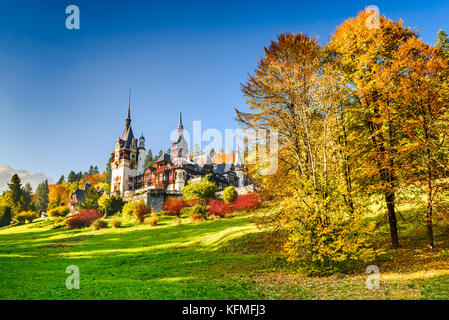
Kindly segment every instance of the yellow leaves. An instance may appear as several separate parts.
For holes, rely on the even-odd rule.
[[[58,206],[61,204],[65,205],[68,204],[70,196],[70,189],[66,183],[64,181],[64,183],[57,185],[49,185],[49,207]]]

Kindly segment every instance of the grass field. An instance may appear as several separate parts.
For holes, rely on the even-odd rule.
[[[159,226],[125,224],[120,230],[111,228],[95,231],[90,228],[79,230],[53,229],[49,221],[37,221],[32,223],[0,229],[0,299],[449,299],[449,249],[442,240],[438,242],[438,249],[432,252],[424,248],[425,238],[408,242],[405,249],[389,251],[381,261],[376,262],[381,271],[380,290],[369,290],[365,288],[366,276],[363,269],[351,275],[344,275],[321,278],[310,278],[301,276],[278,258],[268,255],[258,240],[261,234],[250,221],[249,216],[238,216],[233,218],[194,223],[175,224],[171,218],[162,218]],[[64,284],[68,275],[65,268],[70,265],[79,266],[81,279],[79,290],[68,290]]]

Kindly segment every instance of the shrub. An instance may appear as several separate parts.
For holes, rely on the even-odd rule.
[[[139,223],[140,223],[144,222],[145,218],[145,216],[149,214],[148,208],[144,201],[142,200],[140,200],[140,201],[136,203],[133,209],[133,212],[134,216]]]
[[[5,207],[0,207],[0,227],[8,226],[11,223],[12,219],[12,212],[10,207],[8,206],[3,206]]]
[[[70,208],[66,206],[58,206],[48,211],[47,214],[50,217],[64,217],[70,212]]]
[[[113,228],[120,228],[122,224],[122,219],[121,219],[118,217],[113,217],[111,221],[111,224]]]
[[[250,193],[250,194],[239,196],[234,202],[232,206],[234,210],[239,211],[249,211],[256,208],[260,207],[261,201],[260,197],[256,194],[254,193]]]
[[[203,221],[204,219],[203,215],[199,214],[193,214],[188,218],[193,222]]]
[[[211,200],[209,203],[209,207],[208,209],[209,213],[222,218],[228,213],[232,211],[231,207],[226,204],[225,201],[221,200]]]
[[[102,219],[98,219],[93,222],[93,229],[96,230],[103,229],[108,227],[108,222],[106,220]]]
[[[97,210],[93,209],[87,209],[83,210],[66,221],[66,225],[68,229],[75,229],[82,228],[90,226],[93,222],[101,218],[101,214],[99,214]]]
[[[64,227],[66,224],[65,218],[63,217],[56,217],[52,219],[53,225],[53,229],[56,229]]]
[[[164,210],[167,210],[169,214],[175,216],[179,216],[182,209],[186,207],[187,207],[187,205],[186,201],[182,198],[168,198],[164,204]]]
[[[34,219],[38,218],[38,214],[36,212],[32,211],[24,211],[17,214],[16,213],[15,220],[20,223],[25,223],[23,222],[28,221],[30,224]]]
[[[183,190],[183,195],[188,199],[198,199],[202,204],[206,204],[208,199],[212,199],[215,198],[215,194],[217,191],[217,187],[213,182],[207,181],[200,181],[202,182],[197,182],[187,185]]]
[[[237,191],[236,191],[234,186],[228,186],[228,187],[224,189],[222,196],[223,200],[228,204],[233,202],[237,199],[238,195]]]
[[[190,218],[192,221],[196,221],[205,219],[207,215],[206,207],[201,205],[196,205],[190,208]]]
[[[98,199],[98,206],[102,213],[103,213],[108,216],[109,216],[117,212],[121,211],[124,205],[124,202],[122,198],[114,195],[110,196],[105,194]]]
[[[130,202],[126,202],[122,208],[122,216],[127,217],[125,218],[130,218],[133,216],[134,206],[135,206],[137,202],[133,201],[128,201]]]
[[[375,229],[375,223],[366,223],[360,211],[349,214],[341,204],[343,200],[338,199],[336,195],[330,194],[329,199],[322,199],[314,194],[310,195],[301,190],[293,196],[285,198],[271,209],[270,216],[266,222],[272,225],[277,223],[277,232],[272,233],[273,237],[280,236],[277,240],[282,246],[279,252],[285,256],[289,262],[295,263],[304,272],[310,275],[329,275],[337,273],[350,273],[356,268],[371,262],[383,250],[374,250],[369,241],[369,234]]]
[[[158,217],[156,212],[152,212],[150,217],[148,217],[145,219],[145,223],[149,224],[151,226],[156,226],[158,223]]]
[[[199,204],[199,200],[197,199],[186,199],[185,202],[188,207],[192,207],[198,204]]]
[[[204,181],[213,182],[214,182],[214,176],[211,172],[210,174],[206,174],[204,180]]]

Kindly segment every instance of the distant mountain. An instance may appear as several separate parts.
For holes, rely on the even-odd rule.
[[[24,170],[16,170],[12,168],[7,166],[8,167],[0,167],[0,195],[8,189],[8,183],[10,183],[11,178],[14,174],[18,174],[21,180],[23,186],[29,182],[33,188],[33,192],[36,190],[37,186],[45,180],[48,179],[48,183],[50,184],[54,183],[54,180],[46,176],[42,173],[31,173]]]

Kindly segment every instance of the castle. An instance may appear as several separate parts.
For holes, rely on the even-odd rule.
[[[145,139],[143,135],[137,140],[134,136],[131,125],[130,104],[129,102],[127,117],[125,121],[125,128],[121,137],[117,138],[114,151],[110,158],[112,174],[111,179],[111,193],[127,198],[144,190],[158,189],[173,194],[180,194],[186,184],[204,180],[206,175],[211,174],[216,185],[220,191],[229,186],[242,187],[248,185],[244,165],[237,146],[236,154],[232,157],[234,161],[219,163],[206,154],[193,157],[189,154],[188,145],[183,133],[182,115],[180,111],[177,129],[177,137],[173,143],[170,155],[164,152],[155,162],[153,166],[145,168],[144,164],[146,151],[145,146]]]

